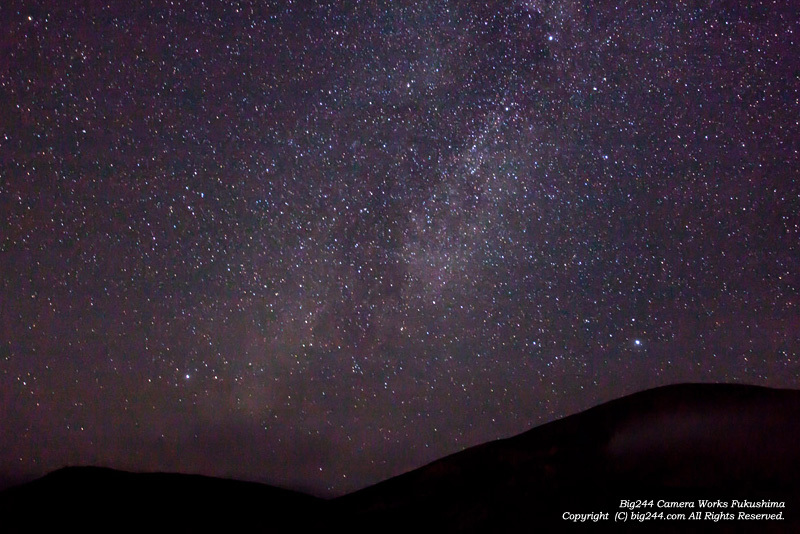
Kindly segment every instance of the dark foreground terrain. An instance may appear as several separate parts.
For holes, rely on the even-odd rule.
[[[66,468],[35,481],[0,493],[0,531],[51,531],[76,528],[80,531],[184,531],[283,532],[344,530],[362,532],[557,532],[569,531],[724,532],[800,532],[800,391],[731,385],[688,385],[663,387],[635,394],[533,429],[517,436],[474,447],[355,493],[329,501],[263,485],[187,475],[135,474],[97,468]],[[740,519],[739,514],[781,514],[775,519]],[[565,514],[607,513],[607,519],[597,515],[569,516],[579,521],[564,519]],[[720,501],[715,508],[702,508],[700,500]],[[641,505],[635,509],[620,506],[622,499]],[[627,512],[627,522],[614,521],[618,512]],[[744,500],[758,506],[745,508]]]

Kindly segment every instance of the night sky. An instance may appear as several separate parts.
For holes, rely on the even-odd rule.
[[[792,2],[583,2],[572,0],[433,2],[233,2],[223,7],[209,2],[126,2],[67,8],[56,2],[3,2],[0,11],[0,470],[6,480],[31,478],[68,464],[195,473],[259,481],[329,496],[352,491],[478,443],[507,436],[637,390],[677,382],[738,382],[780,387],[800,387],[800,15]]]

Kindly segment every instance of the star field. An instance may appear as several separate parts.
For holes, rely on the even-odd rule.
[[[738,382],[797,388],[800,377],[800,77],[798,12],[787,2],[602,2],[590,8],[576,1],[442,2],[166,3],[69,7],[15,1],[0,8],[0,281],[0,472],[26,479],[68,464],[98,464],[122,469],[178,471],[255,480],[332,496],[351,491],[475,444],[513,434],[630,392],[673,382]]]

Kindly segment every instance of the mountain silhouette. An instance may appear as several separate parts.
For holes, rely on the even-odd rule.
[[[30,531],[74,525],[83,530],[206,530],[288,532],[343,530],[361,532],[558,532],[567,531],[728,532],[800,532],[800,391],[726,384],[687,384],[661,387],[628,396],[535,428],[523,434],[473,447],[354,493],[328,501],[263,485],[187,475],[135,474],[97,468],[65,468],[36,481],[0,493],[0,513],[8,526]],[[690,514],[698,510],[699,499],[721,500],[727,513],[782,513],[777,520],[662,520],[614,522],[615,513],[630,510],[620,506],[622,500],[652,502],[651,506],[634,511]],[[579,523],[564,518],[564,514],[585,514],[606,511],[609,519]],[[657,501],[693,503],[694,508],[660,508]],[[760,509],[743,509],[732,506],[733,500],[761,503]],[[785,503],[783,508],[766,508],[772,503]]]
[[[622,499],[678,501],[704,499],[749,500],[774,499],[786,502],[785,519],[778,523],[704,522],[693,524],[687,521],[671,524],[653,521],[645,525],[648,532],[721,531],[800,532],[800,391],[722,384],[686,384],[662,387],[634,394],[541,426],[514,437],[480,445],[449,456],[418,469],[338,499],[336,510],[344,519],[360,526],[400,532],[415,529],[467,532],[528,531],[560,532],[571,528],[586,529],[586,524],[571,524],[563,519],[564,512],[610,512],[610,521],[604,524],[616,530],[626,525],[612,524]]]
[[[228,532],[266,531],[281,532],[309,529],[308,522],[319,515],[318,509],[325,505],[325,500],[300,493],[262,484],[194,475],[159,473],[132,473],[97,467],[67,467],[51,473],[35,481],[0,492],[0,532],[50,532],[74,530],[78,532],[165,532],[213,531]]]

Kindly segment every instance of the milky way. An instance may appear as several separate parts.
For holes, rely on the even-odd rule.
[[[795,388],[800,378],[800,76],[798,12],[789,2],[599,2],[556,0],[519,2],[276,2],[272,5],[180,3],[66,8],[23,2],[0,6],[0,173],[0,469],[10,481],[33,477],[70,463],[196,473],[261,481],[326,495],[343,494],[475,444],[506,436],[628,393],[671,382],[738,382]]]

